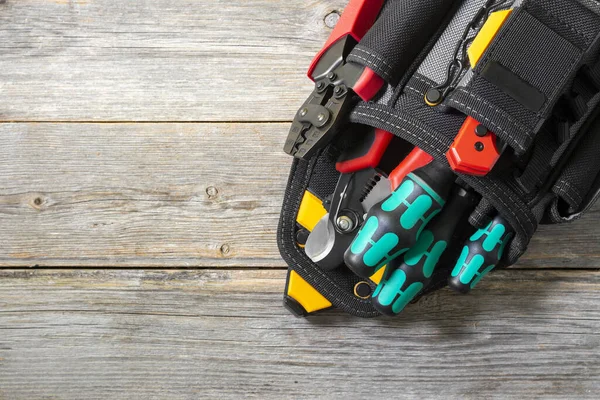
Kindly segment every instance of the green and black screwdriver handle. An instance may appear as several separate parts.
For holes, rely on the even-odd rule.
[[[438,161],[433,160],[426,165],[408,174],[390,196],[370,209],[358,234],[346,252],[344,259],[347,266],[360,277],[367,278],[386,266],[384,276],[373,295],[373,303],[380,312],[387,315],[396,315],[428,284],[435,269],[446,250],[458,244],[453,242],[453,233],[458,225],[474,207],[478,197],[471,189],[460,187],[452,170]],[[467,293],[488,273],[499,264],[505,247],[512,237],[512,229],[499,214],[484,228],[478,230],[466,240],[448,282],[451,288],[462,293]]]

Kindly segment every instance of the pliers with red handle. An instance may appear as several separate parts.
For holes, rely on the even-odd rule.
[[[299,158],[310,158],[319,149],[327,145],[338,132],[342,124],[346,122],[346,117],[352,101],[352,91],[366,101],[374,97],[384,84],[384,80],[369,68],[346,60],[347,56],[375,22],[385,1],[381,0],[351,0],[345,10],[322,50],[314,57],[307,75],[315,84],[314,90],[298,111],[295,117],[284,147],[286,153]]]

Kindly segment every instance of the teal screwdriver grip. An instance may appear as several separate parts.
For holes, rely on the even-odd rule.
[[[368,278],[389,262],[405,252],[415,244],[420,234],[432,218],[442,209],[454,183],[454,175],[450,169],[435,161],[428,164],[408,174],[399,186],[388,198],[372,207],[367,214],[364,224],[344,256],[345,263],[354,273],[363,278]]]
[[[452,272],[448,282],[450,288],[461,293],[467,293],[478,284],[480,280],[497,266],[502,258],[505,248],[512,238],[513,234],[513,230],[510,226],[501,216],[497,216],[488,226],[475,232],[470,238],[465,245]]]
[[[384,315],[393,316],[401,312],[428,284],[439,259],[448,245],[445,240],[435,240],[434,235],[430,230],[424,230],[415,246],[409,250],[402,256],[389,263],[383,278],[372,296],[372,301],[375,308]]]
[[[474,193],[457,187],[444,210],[440,213],[420,235],[416,244],[402,256],[389,263],[382,279],[372,297],[373,306],[383,314],[391,316],[395,315],[402,311],[423,289],[429,285],[432,276],[447,248],[453,248],[455,244],[457,226],[474,207],[477,197]]]
[[[407,176],[398,189],[382,202],[374,206],[369,210],[364,224],[349,248],[345,253],[345,263],[357,275],[364,278],[368,278],[389,262],[405,252],[414,245],[420,233],[426,225],[442,208],[444,204],[444,200],[419,178],[412,173]]]

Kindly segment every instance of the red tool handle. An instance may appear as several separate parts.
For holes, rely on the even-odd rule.
[[[496,141],[496,135],[490,131],[472,117],[467,117],[463,125],[446,155],[446,156],[451,167],[454,171],[470,175],[479,176],[485,176],[491,171],[497,162],[501,155],[502,151],[498,149]]]
[[[347,35],[351,35],[358,43],[366,33],[373,25],[383,5],[384,0],[350,0],[327,41],[324,46],[314,58],[308,70],[308,77],[312,80],[312,73],[318,62],[324,53],[336,42],[341,38]]]
[[[376,129],[370,132],[365,136],[364,141],[360,146],[356,146],[355,151],[349,153],[341,160],[336,163],[336,168],[340,173],[347,174],[356,172],[364,169],[377,167],[379,163],[394,135],[389,132],[380,129]]]
[[[389,178],[392,192],[397,189],[408,174],[430,163],[434,158],[416,146],[403,161],[390,173]]]

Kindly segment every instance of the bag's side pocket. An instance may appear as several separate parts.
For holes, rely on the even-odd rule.
[[[582,139],[578,147],[572,154],[569,161],[551,190],[557,196],[552,204],[548,214],[551,223],[567,222],[577,218],[594,204],[600,192],[600,117],[591,124],[590,129]]]

